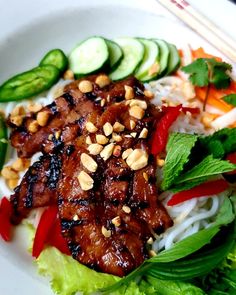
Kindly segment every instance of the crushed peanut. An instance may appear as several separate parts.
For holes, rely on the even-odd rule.
[[[23,121],[23,118],[25,117],[18,115],[20,116],[12,116],[11,114],[10,119],[11,123],[17,126],[21,126],[21,125]]]
[[[90,176],[90,175],[83,171],[81,171],[78,176],[78,178],[77,176],[79,182],[82,189],[82,190],[86,191],[92,189],[93,187],[94,181]]]
[[[148,155],[146,151],[141,149],[136,149],[132,151],[128,157],[127,156],[126,162],[131,169],[134,170],[138,170],[144,168],[148,163]]]
[[[110,94],[108,94],[106,99],[108,103],[109,101],[110,103]]]
[[[151,237],[147,240],[147,244],[152,245],[153,243],[153,238]]]
[[[105,99],[102,99],[100,103],[101,107],[103,107],[105,105],[106,101]]]
[[[81,156],[81,162],[86,169],[91,172],[95,172],[97,170],[98,166],[96,162],[92,157],[85,153],[82,153]]]
[[[82,81],[78,84],[78,86],[79,90],[83,93],[93,92],[91,91],[93,91],[93,87],[92,83],[88,80],[84,80]]]
[[[109,85],[111,81],[110,80],[108,76],[106,75],[100,75],[96,78],[95,83],[101,88],[102,88]]]
[[[118,142],[122,141],[122,137],[118,134],[113,132],[112,135],[112,139],[116,142]]]
[[[105,136],[101,134],[97,134],[96,136],[96,140],[98,144],[104,145],[108,143],[109,139]]]
[[[18,158],[12,165],[12,169],[13,169],[17,171],[23,171],[29,167],[30,165],[30,161],[31,160],[27,159]]]
[[[23,106],[17,106],[12,110],[11,115],[11,116],[15,117],[13,116],[21,116],[25,115],[25,110]]]
[[[147,128],[143,128],[141,132],[140,133],[139,138],[147,138],[148,133],[148,129]]]
[[[107,136],[111,135],[113,131],[113,129],[112,125],[108,122],[106,122],[103,127],[104,134]]]
[[[129,109],[129,114],[133,117],[137,119],[142,119],[145,113],[145,111],[139,106],[135,106],[137,105],[133,106]]]
[[[95,155],[101,154],[99,153],[103,150],[103,146],[97,143],[92,143],[94,144],[91,144],[88,146],[88,150],[90,154]]]
[[[68,69],[69,70],[66,70],[63,76],[63,79],[66,80],[74,80],[74,74],[72,70]]]
[[[137,132],[131,132],[130,134],[134,139],[137,135]]]
[[[134,106],[138,106],[144,110],[148,109],[147,108],[147,104],[146,101],[137,99],[134,99],[130,101],[130,107]]]
[[[86,139],[86,144],[88,145],[92,144],[92,141],[90,136],[87,136]]]
[[[114,148],[113,153],[114,156],[119,157],[121,153],[121,146],[120,145],[116,145]]]
[[[49,140],[51,141],[53,138],[53,134],[49,134],[48,139]]]
[[[119,216],[117,216],[115,217],[110,221],[117,227],[119,227],[121,224],[121,220]]]
[[[126,206],[128,205],[123,205],[122,208],[123,211],[128,214],[132,212],[131,211],[130,207]]]
[[[143,177],[147,182],[149,179],[148,174],[145,172],[143,172]]]
[[[125,127],[125,126],[118,122],[115,122],[113,126],[113,130],[116,132],[120,132],[124,131]]]
[[[87,122],[85,126],[88,132],[93,133],[94,133],[99,129],[91,122]]]
[[[16,189],[15,188],[18,184],[19,178],[17,179],[8,179],[7,182],[8,187],[12,190]]]
[[[73,221],[78,221],[79,219],[78,215],[76,213],[73,217]]]
[[[35,113],[40,111],[42,108],[43,107],[42,104],[38,103],[30,102],[27,107],[27,109],[31,112]]]
[[[37,121],[35,120],[33,120],[28,126],[28,131],[32,133],[36,133],[39,129],[39,125]]]
[[[165,160],[163,159],[161,159],[157,157],[156,162],[159,167],[163,167],[165,164]]]
[[[128,157],[133,151],[133,149],[131,148],[127,149],[122,153],[122,159],[124,159],[124,161],[127,157],[128,159]]]
[[[149,250],[149,255],[150,257],[154,257],[158,255],[157,254],[154,250]]]
[[[111,230],[107,230],[103,225],[101,230],[103,235],[107,238],[109,238],[111,235]]]
[[[50,114],[46,111],[42,111],[38,113],[36,118],[39,125],[43,127],[47,125],[48,120],[50,116]]]
[[[124,86],[125,90],[125,99],[129,100],[134,98],[134,91],[132,87],[127,85]]]
[[[154,98],[154,94],[149,90],[144,90],[144,95],[149,99],[153,99]]]
[[[113,152],[114,148],[114,144],[113,143],[109,143],[111,144],[106,145],[102,151],[101,150],[100,155],[103,159],[105,162],[108,158],[109,159]]]
[[[55,138],[58,140],[60,137],[62,132],[60,131],[62,130],[59,130],[55,132]]]
[[[11,166],[6,166],[2,169],[1,173],[2,177],[6,179],[18,179],[19,177],[18,172],[14,170]]]
[[[134,120],[130,120],[129,125],[130,123],[130,129],[133,130],[136,126],[136,124]]]

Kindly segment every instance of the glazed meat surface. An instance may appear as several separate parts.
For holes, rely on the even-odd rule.
[[[44,155],[29,168],[22,181],[11,198],[14,208],[13,222],[17,223],[22,218],[27,216],[31,209],[58,203],[62,232],[67,242],[73,258],[86,265],[96,270],[120,276],[124,276],[137,267],[148,257],[147,240],[152,237],[154,232],[158,234],[162,232],[172,225],[172,221],[165,209],[158,200],[155,171],[156,167],[155,159],[150,153],[150,144],[155,125],[162,116],[162,112],[152,105],[144,94],[142,85],[135,78],[130,78],[121,82],[113,83],[102,90],[93,84],[98,93],[89,95],[78,94],[77,80],[65,87],[66,95],[54,100],[57,107],[57,112],[52,114],[47,126],[42,127],[37,133],[22,132],[20,127],[14,129],[11,141],[26,135],[28,144],[34,138],[37,144],[31,146],[17,140],[15,144],[21,156],[28,156],[41,149]],[[125,99],[126,89],[129,85],[133,93],[133,99]],[[105,105],[97,104],[96,99],[98,94],[101,99],[109,98]],[[73,98],[80,97],[77,103],[68,103],[64,96]],[[23,126],[36,115],[31,114],[23,122]],[[58,112],[58,107],[62,102],[66,111]],[[60,125],[55,125],[56,119],[60,121]],[[73,113],[73,120],[68,118]],[[47,105],[44,110],[52,108]],[[88,102],[91,107],[87,110]],[[93,82],[95,77],[90,78]]]
[[[93,75],[85,78],[93,83],[93,91],[88,93],[83,93],[78,89],[78,85],[83,79],[68,84],[64,89],[64,93],[49,105],[45,106],[40,112],[40,113],[44,112],[49,117],[45,126],[38,126],[38,131],[34,133],[30,132],[29,129],[30,124],[36,120],[38,113],[29,113],[24,119],[20,127],[15,125],[9,119],[8,123],[13,129],[10,138],[12,146],[16,149],[19,157],[28,158],[37,152],[43,150],[45,144],[50,136],[56,133],[57,131],[66,130],[68,125],[74,125],[74,137],[76,137],[80,134],[81,122],[85,122],[88,115],[96,113],[101,114],[104,109],[109,105],[117,101],[123,100],[125,92],[124,85],[130,86],[134,88],[137,94],[144,88],[135,78],[129,78],[123,81],[111,84],[101,89],[95,82],[97,76]],[[104,105],[100,102],[104,101]]]

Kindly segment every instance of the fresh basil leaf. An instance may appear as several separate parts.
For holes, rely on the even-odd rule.
[[[165,160],[165,164],[163,172],[163,181],[161,185],[161,189],[163,190],[167,190],[174,182],[176,177],[180,174],[183,169],[186,162],[188,162],[188,159],[192,149],[196,142],[198,138],[198,136],[197,135],[178,133],[174,133],[170,135],[167,146],[167,155]]]
[[[236,94],[230,94],[225,96],[222,98],[225,102],[226,102],[234,106],[236,106]]]
[[[232,171],[236,169],[236,165],[224,160],[214,159],[212,155],[210,155],[205,158],[197,165],[190,170],[178,177],[175,181],[176,184],[179,184],[184,183],[188,181],[194,181],[198,179],[202,179],[207,178],[223,173]]]
[[[162,251],[156,256],[150,259],[149,261],[156,262],[170,262],[184,257],[193,253],[205,245],[208,244],[220,229],[221,226],[226,225],[230,223],[234,220],[235,216],[233,210],[232,204],[226,195],[223,203],[215,220],[211,226],[196,233],[180,241],[174,245],[171,249]]]
[[[223,129],[218,131],[211,135],[204,137],[200,137],[199,139],[200,145],[199,149],[201,150],[201,149],[205,150],[209,153],[207,154],[211,154],[216,158],[222,158],[227,154],[236,151],[236,139],[235,141],[236,135],[236,128],[225,128]],[[221,146],[219,144],[220,142]]]
[[[171,280],[167,281],[162,280],[149,276],[147,276],[147,280],[150,284],[150,285],[154,286],[157,291],[157,293],[155,294],[162,295],[202,295],[206,294],[204,291],[197,287],[187,282],[179,281],[175,281]]]
[[[196,253],[179,260],[173,262],[167,263],[155,263],[147,270],[146,274],[151,275],[159,279],[168,280],[189,280],[197,277],[202,276],[208,273],[213,269],[225,258],[232,248],[235,240],[235,223],[231,223],[228,228],[224,228],[223,232],[221,232],[221,237],[217,236],[218,240],[212,241],[210,249],[206,247],[202,249]]]

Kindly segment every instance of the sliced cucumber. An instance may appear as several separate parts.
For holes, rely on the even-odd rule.
[[[123,52],[120,46],[116,43],[110,40],[106,40],[106,43],[108,47],[109,55],[109,65],[111,69],[113,69],[118,65],[121,60],[123,56]]]
[[[167,72],[168,68],[168,64],[170,52],[168,45],[168,43],[166,41],[158,39],[155,39],[156,42],[159,48],[160,52],[160,68],[159,77],[164,76]]]
[[[168,43],[168,45],[170,53],[168,64],[167,75],[173,73],[175,71],[176,71],[180,64],[180,57],[177,49],[175,45]]]
[[[147,39],[139,38],[137,39],[144,45],[145,51],[143,59],[141,63],[137,69],[135,73],[136,78],[144,82],[152,79],[156,77],[158,74],[160,70],[159,60],[159,48],[156,42]]]
[[[143,58],[144,54],[144,48],[143,44],[139,41],[137,39],[133,38],[123,37],[125,38],[118,38],[114,40],[122,49],[124,54],[123,58],[117,68],[113,71],[109,75],[112,80],[121,80],[134,73],[138,65],[139,65]]]
[[[68,64],[68,60],[64,52],[60,49],[55,49],[51,50],[44,56],[39,65],[41,66],[46,65],[53,65],[59,69],[61,71],[59,72],[64,72],[67,68]]]
[[[100,37],[91,37],[84,41],[77,46],[71,53],[69,57],[69,66],[72,71],[77,75],[81,75],[90,74],[95,72],[99,70],[108,62],[109,56],[108,48],[106,43],[104,39]]]

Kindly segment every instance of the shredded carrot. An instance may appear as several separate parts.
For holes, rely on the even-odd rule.
[[[182,58],[183,56],[183,50],[182,49],[178,49],[179,56]]]
[[[226,112],[230,111],[233,107],[220,98],[223,96],[221,91],[215,89],[214,87],[210,86],[209,94],[208,95],[207,102],[208,104],[217,108],[224,112]],[[196,96],[203,101],[205,100],[206,92],[206,87],[195,87]]]
[[[202,47],[197,48],[199,49],[193,50],[192,48],[192,55],[194,59],[201,58],[214,58],[218,61],[222,61],[222,58],[206,53]]]

